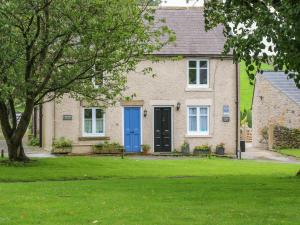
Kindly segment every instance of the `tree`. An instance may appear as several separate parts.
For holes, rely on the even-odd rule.
[[[207,30],[214,28],[219,24],[224,25],[224,34],[227,39],[225,46],[224,53],[226,54],[233,50],[234,52],[234,60],[237,62],[244,60],[246,64],[249,78],[254,81],[255,76],[254,72],[255,70],[254,63],[260,70],[262,63],[268,63],[273,64],[276,70],[284,70],[287,74],[289,71],[289,78],[293,78],[298,88],[300,88],[300,7],[299,0],[258,0],[254,1],[246,0],[228,0],[224,1],[218,0],[207,0],[205,3],[205,22]]]
[[[96,104],[113,104],[122,94],[126,81],[126,72],[134,70],[139,61],[147,59],[156,60],[151,54],[173,39],[175,35],[160,21],[156,21],[154,17],[154,9],[147,6],[151,1],[125,0],[120,1],[114,0],[30,0],[26,1],[14,0],[0,0],[0,121],[3,133],[8,147],[9,159],[13,161],[23,161],[28,159],[23,151],[22,139],[29,125],[33,110],[35,106],[61,98],[65,93],[79,100],[83,99]],[[17,102],[24,102],[24,110],[18,123],[15,115],[15,107]],[[96,88],[93,81],[101,79],[103,84]],[[148,68],[145,72],[152,71]]]

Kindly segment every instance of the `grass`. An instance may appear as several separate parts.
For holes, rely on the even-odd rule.
[[[241,99],[240,108],[242,112],[244,109],[249,110],[251,109],[252,99],[253,94],[253,90],[254,86],[250,84],[250,81],[246,72],[246,66],[244,61],[240,63],[240,94]],[[262,66],[262,70],[272,70],[273,68],[273,66],[267,64],[263,64]]]
[[[299,224],[300,216],[298,209],[300,202],[300,178],[294,177],[300,166],[293,164],[263,163],[222,159],[148,160],[124,159],[109,157],[74,157],[70,158],[40,159],[26,166],[19,165],[14,167],[0,164],[0,224],[10,225],[49,224],[77,225],[88,224],[226,224],[230,225],[251,224]]]
[[[280,150],[279,151],[279,152],[285,155],[292,156],[300,158],[300,149],[282,149]]]

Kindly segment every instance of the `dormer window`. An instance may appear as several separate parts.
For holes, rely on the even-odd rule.
[[[202,59],[200,60],[189,60],[188,63],[188,87],[193,88],[208,88],[209,86],[209,61],[207,60]]]

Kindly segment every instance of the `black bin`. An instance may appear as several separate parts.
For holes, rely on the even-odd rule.
[[[241,152],[245,152],[246,148],[245,141],[240,141],[240,146]]]

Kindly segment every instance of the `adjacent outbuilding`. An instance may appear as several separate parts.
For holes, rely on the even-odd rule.
[[[253,146],[260,147],[267,144],[266,137],[268,129],[270,125],[276,125],[287,128],[300,129],[300,89],[297,88],[293,80],[287,78],[287,74],[280,72],[268,71],[257,75],[255,85],[252,105],[253,133]]]

